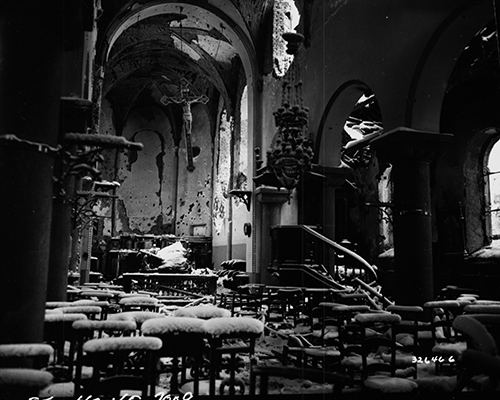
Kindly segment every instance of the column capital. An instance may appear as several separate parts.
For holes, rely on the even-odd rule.
[[[375,137],[369,141],[370,145],[375,149],[380,157],[392,162],[408,160],[417,161],[429,161],[436,157],[445,146],[453,141],[454,135],[446,133],[434,132],[417,130],[405,127],[398,127]]]

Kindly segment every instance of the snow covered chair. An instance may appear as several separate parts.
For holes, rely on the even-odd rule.
[[[138,329],[140,330],[144,322],[150,319],[159,318],[167,318],[164,314],[148,311],[127,311],[129,312],[124,312],[113,314],[108,317],[108,320],[129,321],[134,321],[136,324]]]
[[[142,327],[142,333],[146,336],[152,336],[160,338],[163,342],[163,346],[159,352],[159,357],[172,358],[171,363],[165,366],[166,370],[172,373],[170,384],[170,394],[192,392],[195,397],[200,394],[199,385],[200,371],[203,360],[203,355],[205,348],[205,338],[204,320],[193,317],[173,317],[151,319],[145,322]],[[187,380],[187,371],[189,367],[193,380]],[[181,376],[179,381],[179,371]]]
[[[86,315],[88,319],[92,319],[93,320],[100,316],[102,312],[102,308],[98,306],[88,305],[71,305],[73,306],[59,307],[54,310],[59,311],[65,314],[73,314],[77,313]]]
[[[324,303],[333,302],[334,298],[333,290],[328,288],[305,288],[304,291],[304,312],[309,318],[310,322],[312,326],[312,314],[314,309],[319,306],[320,303]]]
[[[47,344],[33,343],[25,343],[21,344],[0,344],[0,368],[23,367],[28,367],[38,369],[46,368],[54,352],[53,347]]]
[[[216,392],[217,383],[219,383],[218,387],[219,394],[224,394],[226,386],[230,395],[235,395],[237,386],[241,395],[245,390],[245,384],[235,376],[239,366],[237,360],[238,354],[248,354],[250,361],[250,368],[254,362],[255,341],[264,332],[264,324],[260,321],[256,319],[247,317],[229,317],[227,318],[213,318],[204,322],[204,330],[209,340],[210,346],[210,356],[211,366],[210,371],[209,394],[213,396]],[[217,382],[217,377],[220,370],[225,367],[229,370],[229,378]],[[223,355],[229,355],[229,361],[223,365]]]
[[[173,314],[176,317],[189,317],[194,318],[207,319],[225,317],[230,317],[231,313],[229,310],[209,304],[202,304],[197,306],[189,307],[184,307],[176,309]]]
[[[418,370],[416,362],[412,362],[423,350],[422,341],[426,339],[430,341],[432,338],[431,326],[430,322],[423,321],[424,309],[419,306],[397,305],[390,305],[385,310],[401,317],[401,321],[393,326],[393,334],[398,345],[400,346],[396,354],[396,363],[400,365],[403,364],[409,364],[413,370],[413,377],[417,379],[417,374]]]
[[[121,292],[117,291],[106,290],[92,289],[83,289],[79,294],[80,299],[91,299],[93,298],[99,300],[110,300],[118,296]]]
[[[431,311],[432,332],[434,336],[434,345],[432,349],[432,355],[439,356],[448,361],[451,357],[455,359],[466,349],[466,343],[454,330],[452,325],[456,316],[461,314],[464,308],[467,303],[461,302],[454,300],[437,300],[424,303],[423,308]],[[451,369],[451,372],[454,373],[454,363],[445,362],[435,364],[436,368],[435,370],[436,374],[440,374],[443,368]]]
[[[265,285],[261,284],[245,284],[237,287],[233,294],[231,305],[231,316],[256,316],[260,313],[262,308]]]
[[[162,346],[162,342],[159,338],[149,337],[112,337],[108,338],[94,339],[86,342],[83,346],[86,361],[93,369],[92,378],[84,383],[82,388],[83,398],[87,396],[95,397],[106,396],[118,398],[125,392],[129,394],[139,395],[144,399],[154,398],[156,385],[156,365],[158,353]]]
[[[70,375],[72,368],[72,363],[71,358],[65,357],[65,353],[64,350],[66,341],[70,343],[69,355],[74,353],[74,333],[72,329],[72,323],[77,320],[87,320],[87,315],[80,313],[73,313],[53,312],[55,313],[45,314],[44,327],[44,341],[49,344],[55,349],[55,353],[53,366],[56,370],[63,369]]]
[[[47,387],[53,380],[53,375],[46,371],[41,371],[37,369],[19,368],[0,368],[0,399],[11,400],[37,398],[41,389]]]
[[[359,340],[359,346],[357,350],[361,358],[361,385],[363,389],[370,392],[387,393],[409,393],[417,389],[418,386],[414,380],[404,378],[396,375],[397,370],[396,357],[396,344],[394,332],[394,327],[401,322],[401,316],[385,312],[374,312],[372,313],[362,313],[358,314],[354,317],[355,323],[349,328],[357,331]],[[360,359],[353,357],[353,361]]]
[[[454,320],[453,327],[462,334],[467,343],[467,348],[463,351],[458,360],[460,366],[457,384],[457,391],[461,391],[466,387],[475,387],[476,389],[493,390],[498,390],[500,387],[500,359],[496,342],[494,338],[485,323],[489,325],[493,324],[500,325],[500,315],[476,314],[478,315],[463,315],[459,316]],[[474,376],[487,376],[487,380],[482,380],[482,386]]]
[[[82,377],[83,353],[83,344],[87,341],[96,338],[101,338],[103,334],[105,334],[110,337],[128,336],[136,332],[136,325],[135,321],[104,320],[105,321],[85,320],[78,320],[73,322],[72,327],[74,333],[73,337],[75,342],[72,347],[74,350],[74,355],[69,356],[76,359],[74,361],[75,366],[74,383],[74,394],[76,395],[80,393]]]
[[[119,300],[119,304],[123,312],[132,311],[145,311],[158,312],[160,305],[159,301],[156,298],[144,295],[140,296],[124,297]]]

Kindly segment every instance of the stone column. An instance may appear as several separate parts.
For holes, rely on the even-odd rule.
[[[92,2],[79,1],[73,2],[66,12],[63,25],[64,29],[63,66],[61,78],[62,86],[61,113],[59,131],[59,144],[64,146],[64,135],[68,132],[84,133],[91,124],[92,118],[92,102],[86,99],[89,95],[88,83],[91,79],[91,68],[83,68],[90,63],[86,60],[93,51],[94,42],[85,39],[95,30],[95,12]],[[72,228],[71,217],[72,210],[70,200],[74,196],[75,178],[68,177],[63,181],[59,181],[55,187],[57,191],[54,197],[51,233],[51,241],[47,290],[47,301],[65,301],[67,284],[68,269],[70,261]],[[55,179],[60,179],[64,166],[60,158],[56,163],[54,173]]]
[[[43,147],[33,146],[34,142],[53,146],[57,145],[62,47],[61,41],[62,1],[38,2],[20,0],[15,2],[1,2],[0,12],[0,135],[15,135],[25,142],[17,144],[2,142],[0,146],[0,185],[2,193],[0,197],[0,252],[2,256],[0,302],[2,309],[0,313],[0,343],[42,342],[43,337],[43,327],[47,280],[52,208],[52,184],[54,156],[51,152],[40,151]]]
[[[271,279],[268,269],[272,261],[271,246],[271,227],[280,224],[281,214],[281,207],[288,199],[288,191],[265,186],[260,186],[255,190],[256,208],[256,217],[260,222],[259,227],[259,231],[256,236],[257,275],[256,280],[261,283],[269,283]]]
[[[65,301],[68,277],[68,269],[70,261],[72,228],[72,208],[70,200],[75,194],[75,179],[67,176],[65,180],[57,183],[56,189],[63,189],[64,193],[56,192],[54,196],[51,235],[50,255],[48,275],[47,296],[47,301]],[[61,101],[60,136],[60,143],[63,143],[64,134],[68,132],[77,132],[84,133],[91,123],[92,113],[92,102],[79,98],[63,97]],[[61,175],[63,167],[61,159],[56,161],[54,176],[60,180]]]
[[[431,204],[430,175],[430,164],[444,145],[452,141],[453,135],[412,130],[404,127],[389,131],[375,138],[371,143],[376,150],[378,156],[387,160],[393,165],[392,176],[394,187],[394,211],[393,215],[394,233],[394,242],[396,277],[397,286],[394,291],[397,303],[404,304],[420,304],[433,298],[434,294],[432,247],[432,227]]]

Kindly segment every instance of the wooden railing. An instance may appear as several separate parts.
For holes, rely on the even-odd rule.
[[[156,290],[168,288],[174,289],[178,292],[205,295],[215,295],[217,287],[217,275],[208,274],[204,275],[182,274],[145,273],[125,273],[122,276],[124,290],[129,291],[133,288],[144,290]]]

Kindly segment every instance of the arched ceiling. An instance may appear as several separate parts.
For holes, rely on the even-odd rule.
[[[209,0],[201,4],[196,1],[186,0],[182,2],[162,1],[139,1],[122,6],[111,24],[106,30],[106,43],[104,47],[105,75],[102,94],[111,101],[118,116],[124,118],[135,101],[145,98],[145,93],[149,94],[152,100],[158,104],[162,95],[173,96],[177,94],[179,80],[185,76],[191,83],[191,90],[198,94],[205,94],[214,99],[222,96],[228,110],[232,110],[232,100],[236,98],[239,77],[244,76],[249,80],[255,72],[256,60],[253,35],[256,28],[264,16],[268,0],[245,2],[225,0]],[[255,10],[259,10],[261,14],[255,14]],[[250,18],[253,12],[255,18]]]

